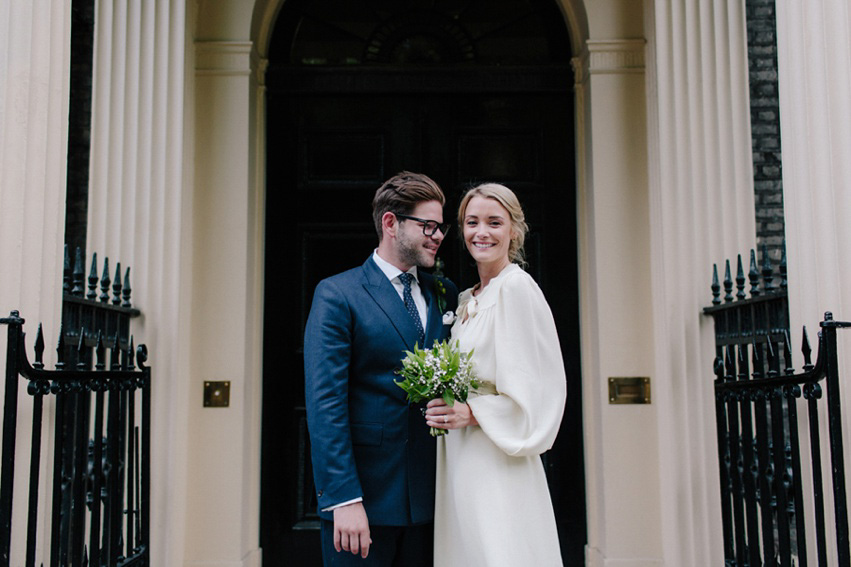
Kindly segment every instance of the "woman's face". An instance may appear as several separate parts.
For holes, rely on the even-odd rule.
[[[511,218],[508,212],[497,200],[476,195],[470,199],[464,212],[463,227],[463,234],[467,249],[477,264],[494,264],[509,263],[508,252],[512,234]]]

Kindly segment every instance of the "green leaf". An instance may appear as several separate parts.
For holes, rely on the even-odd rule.
[[[445,403],[450,407],[454,406],[455,398],[452,390],[448,388],[444,390],[442,397]]]

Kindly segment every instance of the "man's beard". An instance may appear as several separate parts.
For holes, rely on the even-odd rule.
[[[407,237],[404,232],[401,232],[398,241],[398,251],[400,259],[406,264],[419,267],[429,268],[434,265],[434,257],[429,254],[422,246],[422,241],[415,242]]]

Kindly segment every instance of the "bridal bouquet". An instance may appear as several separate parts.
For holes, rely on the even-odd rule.
[[[413,352],[406,351],[406,356],[402,361],[402,368],[395,372],[404,379],[395,383],[405,391],[409,402],[416,403],[441,398],[451,407],[455,401],[465,402],[470,388],[477,388],[478,384],[473,371],[471,359],[473,352],[461,353],[457,341],[453,344],[445,340],[441,342],[435,341],[432,349],[420,349],[416,344]],[[430,432],[433,437],[448,434],[446,429],[430,428]]]

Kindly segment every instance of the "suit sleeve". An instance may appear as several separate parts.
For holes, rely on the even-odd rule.
[[[348,398],[349,365],[351,360],[353,320],[351,310],[343,294],[332,281],[324,280],[317,286],[306,328],[304,342],[305,398],[313,468],[319,509],[325,509],[363,496],[354,458],[350,429]]]
[[[480,426],[490,439],[506,453],[513,456],[525,456],[542,454],[551,448],[558,433],[566,400],[566,382],[560,347],[554,320],[542,292],[530,278],[513,277],[503,284],[497,302],[492,339],[495,343],[496,362],[495,367],[496,376],[480,376],[484,380],[495,381],[498,394],[471,397],[468,402]]]

